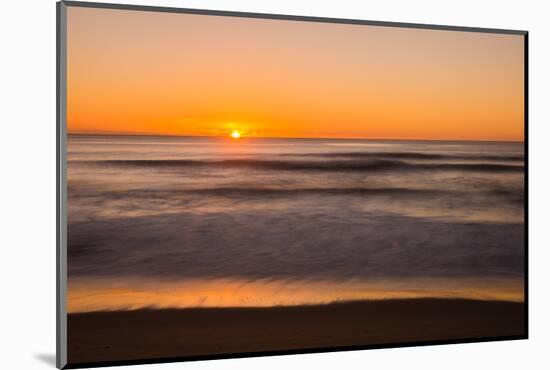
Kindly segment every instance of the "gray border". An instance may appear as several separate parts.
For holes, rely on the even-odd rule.
[[[63,0],[62,2],[68,6],[78,7],[112,9],[138,11],[180,13],[215,16],[244,17],[249,18],[267,19],[329,23],[364,25],[386,27],[409,28],[434,30],[453,31],[521,35],[528,33],[524,30],[500,29],[456,26],[393,22],[381,21],[321,17],[258,13],[227,11],[170,7],[104,3]]]
[[[67,313],[66,304],[67,282],[67,197],[66,154],[67,144],[66,121],[67,75],[67,6],[78,7],[138,11],[178,13],[215,16],[238,17],[324,23],[359,25],[450,31],[486,33],[524,36],[524,71],[525,75],[524,88],[524,107],[525,183],[524,222],[526,231],[528,231],[528,97],[528,31],[522,30],[501,29],[406,23],[288,15],[182,8],[74,1],[62,0],[56,3],[57,21],[57,71],[56,119],[57,123],[56,142],[56,167],[57,183],[56,196],[57,200],[56,215],[57,244],[56,259],[56,286],[57,290],[56,305],[56,367],[63,368],[109,366],[186,361],[219,359],[314,353],[382,348],[399,348],[415,346],[468,343],[508,340],[527,339],[529,328],[528,295],[528,232],[525,233],[525,267],[524,271],[525,313],[524,335],[480,338],[468,338],[453,340],[440,340],[420,342],[392,343],[376,345],[360,345],[344,347],[301,349],[285,351],[271,351],[171,358],[146,359],[127,361],[110,361],[73,365],[67,364]]]
[[[61,369],[67,365],[67,315],[66,304],[67,282],[67,206],[66,155],[66,116],[67,50],[67,5],[59,1],[56,5],[56,34],[57,38],[56,71],[57,76],[56,83],[57,92],[56,97],[57,102],[56,113],[56,196],[57,200],[56,219],[56,241],[57,245],[56,252],[56,349],[56,366]]]

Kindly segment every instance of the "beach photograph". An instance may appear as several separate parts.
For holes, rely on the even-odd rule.
[[[67,7],[67,357],[69,366],[120,362],[214,358],[526,338],[525,120],[525,36],[514,34],[230,16],[79,7]]]

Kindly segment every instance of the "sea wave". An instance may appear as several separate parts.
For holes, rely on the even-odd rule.
[[[249,186],[237,187],[227,186],[200,188],[189,188],[183,189],[179,188],[167,189],[135,189],[104,191],[94,191],[88,187],[81,188],[82,185],[69,186],[69,195],[82,197],[91,196],[95,197],[99,196],[111,199],[120,199],[129,197],[135,199],[150,199],[154,198],[171,199],[188,195],[200,195],[231,198],[267,198],[313,196],[378,196],[382,197],[387,196],[394,198],[413,198],[456,197],[486,197],[520,203],[524,202],[523,190],[514,188],[506,189],[497,188],[471,192],[473,191],[448,190],[428,188],[423,188],[369,187],[301,187],[296,188],[282,187],[261,187]]]
[[[235,278],[256,279],[296,278],[337,280],[400,277],[456,277],[521,276],[523,272],[524,226],[519,223],[500,224],[490,223],[452,222],[385,215],[369,216],[349,210],[342,214],[305,216],[291,211],[256,210],[247,212],[225,213],[212,213],[198,218],[194,212],[110,220],[96,220],[71,223],[68,233],[68,272],[71,277],[99,276],[175,278]]]
[[[474,154],[452,154],[432,153],[410,152],[330,152],[312,153],[297,153],[293,154],[287,153],[282,156],[303,157],[339,158],[370,158],[375,159],[379,158],[420,160],[451,160],[474,161],[524,161],[524,156],[520,154],[516,155],[496,155]]]
[[[359,159],[326,161],[276,160],[240,159],[218,160],[163,160],[114,160],[92,161],[78,161],[77,163],[85,164],[127,167],[170,168],[206,167],[215,168],[246,168],[262,170],[305,171],[389,171],[393,170],[414,171],[465,171],[472,172],[521,173],[524,169],[523,165],[511,164],[479,163],[418,163],[395,160],[369,160]]]

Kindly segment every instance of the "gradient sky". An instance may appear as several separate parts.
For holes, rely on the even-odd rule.
[[[239,130],[244,136],[476,140],[523,140],[524,96],[523,36],[274,20],[68,7],[68,129],[70,133],[119,133],[185,135],[227,135],[233,130]]]

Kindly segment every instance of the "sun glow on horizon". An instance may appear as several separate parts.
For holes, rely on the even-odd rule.
[[[239,139],[241,136],[240,132],[236,130],[233,130],[230,135],[233,139]]]

